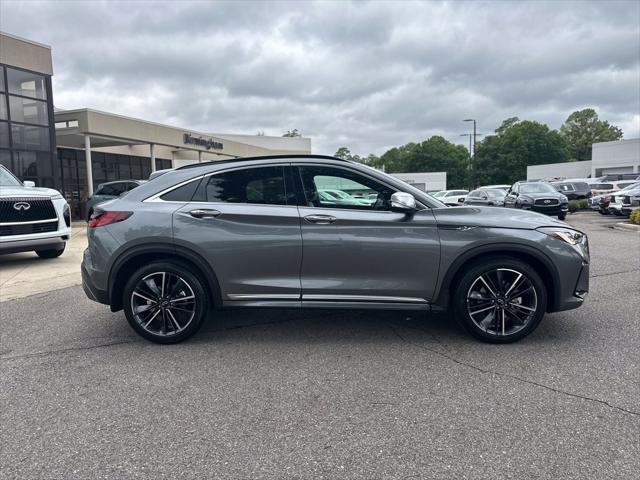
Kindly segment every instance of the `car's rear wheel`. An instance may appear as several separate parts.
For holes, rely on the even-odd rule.
[[[56,249],[36,250],[35,252],[39,257],[45,259],[49,259],[56,258],[63,254],[65,250],[65,246],[64,246],[60,249]]]
[[[472,265],[465,271],[459,280],[457,289],[453,300],[456,317],[467,331],[480,340],[492,343],[508,343],[522,339],[536,329],[545,314],[547,302],[547,295],[545,286],[537,272],[529,265],[519,260],[507,257],[496,257]]]
[[[131,276],[124,289],[123,296],[123,307],[128,321],[134,330],[143,337],[153,342],[166,344],[179,342],[188,338],[197,332],[205,319],[208,306],[205,284],[198,275],[191,271],[188,265],[177,262],[154,262],[139,269]]]

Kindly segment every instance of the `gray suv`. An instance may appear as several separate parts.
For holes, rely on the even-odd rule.
[[[587,236],[562,222],[534,212],[485,207],[447,207],[436,199],[395,178],[361,164],[325,156],[307,155],[246,158],[188,165],[140,186],[125,196],[97,206],[88,226],[89,244],[82,263],[83,286],[88,297],[117,311],[123,309],[132,328],[145,338],[158,343],[172,343],[186,339],[197,331],[211,310],[226,307],[297,307],[439,311],[452,308],[455,318],[477,339],[501,344],[523,338],[537,327],[545,313],[580,307],[588,290],[589,260]],[[326,201],[320,191],[340,191],[372,200],[355,205]]]

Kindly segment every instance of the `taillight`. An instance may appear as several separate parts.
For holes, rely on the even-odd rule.
[[[111,224],[123,221],[130,217],[134,212],[114,211],[109,211],[107,212],[97,212],[93,214],[88,223],[88,228],[94,228]]]

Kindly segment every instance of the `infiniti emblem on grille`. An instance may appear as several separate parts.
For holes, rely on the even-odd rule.
[[[18,211],[25,211],[30,209],[31,207],[30,203],[26,202],[16,202],[15,204],[14,202],[13,208]]]
[[[549,204],[551,201],[548,199],[544,200],[545,205],[546,204]]]

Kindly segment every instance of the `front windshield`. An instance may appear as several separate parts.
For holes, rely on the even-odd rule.
[[[431,194],[431,196],[437,199],[438,199],[444,196],[447,192],[445,191],[441,191]]]
[[[525,194],[548,193],[557,193],[555,188],[549,184],[545,183],[526,183],[520,185],[520,193]]]
[[[5,167],[0,165],[0,186],[23,186],[23,184],[8,170]]]
[[[625,191],[632,190],[640,188],[640,182],[636,182],[636,183],[630,185],[618,191]]]

